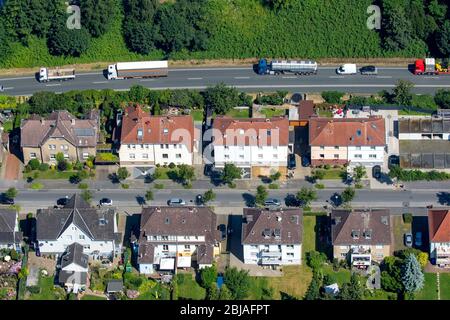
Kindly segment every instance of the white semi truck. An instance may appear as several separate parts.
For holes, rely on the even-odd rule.
[[[39,71],[39,81],[42,82],[47,82],[55,80],[62,81],[75,79],[75,69],[71,68],[67,68],[63,69],[59,68],[55,68],[51,69],[52,68],[41,67]]]
[[[168,75],[168,61],[143,61],[141,62],[122,62],[111,65],[108,66],[108,80],[122,79],[139,78],[160,77],[164,77]]]

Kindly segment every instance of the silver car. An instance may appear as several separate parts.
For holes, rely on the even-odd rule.
[[[267,199],[264,203],[265,206],[268,207],[277,207],[281,205],[281,202],[277,199]]]
[[[186,204],[184,200],[180,198],[173,198],[168,200],[168,205],[171,206],[184,206]]]

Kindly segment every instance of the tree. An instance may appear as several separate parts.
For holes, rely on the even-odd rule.
[[[421,290],[424,285],[424,275],[422,271],[421,267],[415,255],[411,253],[405,260],[401,269],[402,271],[402,281],[404,288],[407,293],[414,293]]]
[[[191,181],[195,179],[195,171],[193,167],[185,164],[180,164],[178,167],[178,171],[177,175],[178,179],[184,183],[185,184],[189,184]]]
[[[214,200],[216,198],[216,194],[214,193],[212,189],[210,189],[206,191],[203,196],[203,201],[205,204],[209,202]]]
[[[61,162],[65,161],[65,158],[63,153],[62,152],[58,152],[55,157],[55,158],[58,163]]]
[[[232,298],[232,294],[231,292],[225,284],[223,284],[220,290],[218,300],[231,300]]]
[[[222,174],[221,175],[221,179],[224,184],[232,184],[235,179],[237,179],[241,178],[241,169],[240,169],[235,165],[231,163],[225,163]]]
[[[128,93],[129,99],[133,102],[139,103],[143,104],[146,100],[148,97],[149,90],[146,88],[140,85],[134,85],[130,87],[130,91]]]
[[[361,166],[358,166],[353,169],[355,183],[359,183],[360,182],[362,178],[366,176],[366,171],[365,167]]]
[[[394,102],[398,104],[399,105],[407,106],[411,105],[413,95],[412,95],[411,91],[414,86],[413,82],[403,80],[399,80],[396,86],[393,91],[394,98]]]
[[[10,188],[6,190],[8,191],[5,192],[5,196],[10,199],[13,199],[17,197],[18,193],[17,189],[13,187]]]
[[[219,298],[220,293],[216,283],[214,282],[213,281],[207,289],[206,287],[206,300],[218,300]]]
[[[235,300],[241,300],[247,297],[250,286],[250,278],[247,270],[239,270],[235,267],[227,268],[224,274],[224,282],[227,287],[230,291],[232,296]]]
[[[411,43],[413,28],[409,19],[406,17],[405,6],[398,2],[394,1],[383,1],[383,12],[382,27],[383,45],[385,49],[392,51],[397,51],[406,48]]]
[[[436,93],[434,97],[435,102],[440,108],[445,109],[450,109],[450,90],[440,89],[436,92]]]
[[[443,57],[447,57],[450,56],[450,20],[446,20],[442,26],[442,27],[438,29],[436,37],[436,44],[440,52]]]
[[[263,287],[262,290],[260,300],[274,300],[273,296],[274,292],[274,291],[273,287]]]
[[[281,176],[281,172],[277,171],[276,172],[270,175],[270,179],[271,181],[275,181],[279,180]]]
[[[325,177],[325,173],[326,174],[324,170],[314,170],[312,176],[313,180],[321,180]]]
[[[31,159],[28,163],[29,168],[32,170],[37,170],[39,169],[40,163],[38,159]]]
[[[220,83],[213,87],[208,87],[204,93],[206,106],[217,114],[224,114],[228,112],[232,108],[237,106],[239,102],[239,94],[237,90],[233,87],[229,87],[223,83]]]
[[[310,188],[304,187],[302,187],[300,191],[297,193],[296,198],[299,202],[300,204],[303,208],[308,207],[311,203],[313,201],[317,199],[317,195],[316,191]]]
[[[384,290],[398,293],[402,291],[403,287],[401,279],[401,261],[399,258],[392,256],[387,256],[383,261],[381,265],[381,269],[383,270],[381,274],[381,286]]]
[[[81,196],[86,202],[90,202],[92,200],[93,196],[93,195],[92,191],[88,190],[83,190],[81,194]]]
[[[354,198],[356,193],[355,189],[351,187],[347,187],[341,194],[342,200],[344,203],[350,203]]]
[[[314,272],[313,275],[312,279],[303,299],[306,300],[319,300],[320,298],[320,289],[322,285],[321,276],[317,273],[319,272]]]
[[[266,188],[262,185],[261,185],[257,187],[257,192],[255,197],[255,201],[257,205],[263,206],[268,196],[268,192]]]
[[[93,37],[99,37],[103,35],[110,27],[111,23],[115,17],[114,18],[117,8],[117,4],[116,0],[78,0],[82,18],[81,21],[82,24],[88,31]]]
[[[306,255],[307,265],[311,267],[314,271],[318,271],[326,261],[327,259],[325,253],[316,251],[310,251],[306,253]]]
[[[217,269],[215,265],[210,266],[212,267],[206,267],[200,270],[200,284],[203,288],[208,289],[212,284],[216,283],[217,277]]]
[[[356,273],[352,273],[350,280],[350,282],[344,284],[341,289],[339,293],[339,299],[344,300],[362,300],[364,294],[364,290],[358,275]]]
[[[67,56],[78,57],[85,52],[88,48],[90,43],[91,37],[88,31],[83,27],[80,29],[71,29],[67,28],[64,20],[56,18],[49,32],[47,41],[47,45],[51,54],[57,56]]]
[[[153,193],[152,190],[147,190],[145,195],[145,199],[146,201],[150,201],[154,199]]]
[[[127,179],[130,175],[129,171],[124,167],[120,167],[122,168],[119,168],[116,174],[116,175],[119,180],[123,180]]]
[[[420,251],[417,257],[417,259],[422,269],[424,269],[428,262],[429,257],[428,253]]]

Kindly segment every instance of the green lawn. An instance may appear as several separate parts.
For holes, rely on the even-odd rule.
[[[178,293],[179,299],[205,300],[206,290],[199,285],[195,280],[191,273],[181,273],[177,275]]]
[[[80,299],[83,300],[107,300],[106,297],[102,297],[93,295],[85,295]]]
[[[372,294],[370,295],[365,295],[364,300],[396,300],[397,298],[396,294],[394,293],[390,293],[380,289],[381,290],[374,290]]]
[[[450,273],[440,273],[440,290],[441,300],[450,300]]]
[[[261,113],[265,115],[267,119],[268,118],[278,116],[283,116],[286,114],[286,110],[285,109],[271,108],[263,108],[261,111]]]
[[[191,112],[192,118],[193,116],[194,121],[203,121],[203,114],[204,114],[203,110],[194,110]]]
[[[403,109],[398,111],[398,115],[422,115],[429,116],[435,110],[430,110],[430,112],[425,112],[413,111],[409,111],[405,109]]]
[[[30,295],[29,300],[63,300],[66,298],[66,294],[63,288],[54,286],[54,276],[40,276],[38,285],[41,289],[40,293],[35,293]]]
[[[404,234],[408,232],[411,232],[411,223],[404,223],[403,220],[402,216],[393,216],[392,219],[393,223],[394,243],[394,250],[401,250],[407,248],[404,244]]]
[[[226,113],[226,115],[235,118],[249,118],[249,109],[231,109],[230,111]]]
[[[342,177],[345,172],[344,170],[340,169],[329,169],[327,170],[323,169],[323,170],[325,173],[325,175],[323,179],[338,180],[342,179]]]
[[[78,171],[63,171],[63,172],[56,170],[52,170],[50,169],[46,171],[40,171],[38,170],[27,173],[24,173],[24,179],[26,179],[29,177],[33,178],[34,172],[38,172],[39,174],[38,179],[68,179]]]
[[[314,216],[304,216],[303,219],[303,244],[302,242],[303,257],[305,257],[306,252],[312,251],[316,250],[315,236],[315,232],[314,230],[316,223],[316,217]]]
[[[171,179],[171,174],[173,174],[177,172],[177,168],[171,169],[169,167],[163,168],[165,167],[158,167],[156,169],[159,175],[158,179],[162,179],[164,180]]]
[[[346,269],[340,268],[338,272],[334,271],[331,265],[326,265],[323,267],[323,271],[324,275],[327,274],[333,276],[336,281],[340,287],[345,283],[350,281],[351,274],[350,270]]]
[[[425,283],[424,287],[420,292],[415,295],[415,299],[418,300],[437,300],[436,274],[434,273],[425,273]],[[441,290],[443,286],[441,281]],[[441,280],[442,282],[442,277]],[[442,291],[441,294],[442,296]]]

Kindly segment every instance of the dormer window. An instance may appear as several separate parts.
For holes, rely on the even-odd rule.
[[[168,134],[169,131],[168,128],[164,128],[163,131],[164,134]]]
[[[142,130],[141,128],[137,130],[137,137],[138,139],[142,139],[143,135],[143,128]]]
[[[365,230],[364,233],[364,238],[367,239],[371,239],[372,231],[373,230]]]
[[[358,230],[352,230],[352,231],[351,235],[353,239],[359,239],[360,233],[360,231]]]

